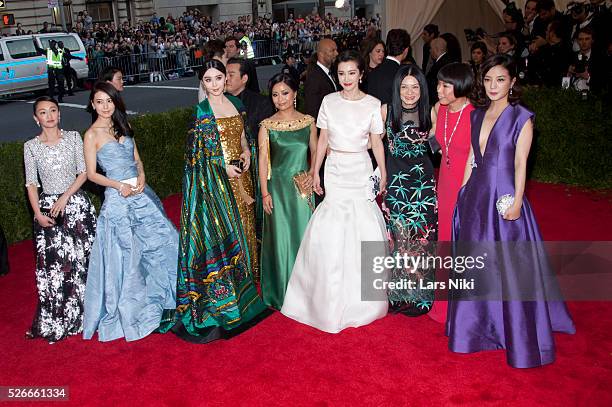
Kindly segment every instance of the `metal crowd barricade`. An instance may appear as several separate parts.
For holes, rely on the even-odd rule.
[[[89,78],[95,80],[103,69],[109,66],[114,66],[121,69],[127,79],[157,81],[182,76],[203,65],[204,59],[201,51],[197,48],[174,48],[150,53],[117,55],[112,57],[93,56],[93,52],[88,52]],[[298,55],[306,51],[314,51],[318,43],[318,38],[303,38],[296,42],[268,40],[257,40],[252,42],[256,60],[272,59],[271,63],[277,63],[279,58],[286,52],[290,51]],[[354,33],[334,37],[340,49],[357,47],[363,33]]]

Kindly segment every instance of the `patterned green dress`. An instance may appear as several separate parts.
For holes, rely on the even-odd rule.
[[[249,321],[254,322],[266,308],[258,294],[253,281],[249,250],[235,199],[225,169],[225,162],[218,127],[208,101],[204,100],[196,108],[195,125],[188,135],[183,186],[183,200],[180,223],[180,236],[177,290],[177,309],[173,317],[175,324],[173,331],[185,339],[200,343],[231,336],[247,327]],[[239,111],[245,110],[238,99],[229,97]]]
[[[390,120],[392,115],[390,105],[386,124],[387,144],[386,161],[388,181],[383,210],[392,241],[393,255],[399,254],[410,256],[435,255],[434,244],[437,240],[437,211],[436,188],[433,165],[428,155],[428,133],[419,131],[418,126],[418,115],[412,115],[405,121],[400,132],[393,132]],[[415,270],[408,268],[396,268],[391,271],[390,281],[403,282],[413,281],[416,288],[401,288],[390,290],[388,294],[391,305],[391,310],[413,316],[426,314],[432,308],[434,290],[420,289],[422,280],[424,285],[434,280],[435,268],[419,267]]]

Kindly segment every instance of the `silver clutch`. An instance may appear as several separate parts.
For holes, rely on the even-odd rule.
[[[502,217],[508,209],[513,205],[514,201],[514,196],[509,194],[506,194],[502,196],[496,201],[496,208],[498,212]]]

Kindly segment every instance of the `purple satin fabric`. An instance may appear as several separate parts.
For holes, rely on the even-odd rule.
[[[575,333],[573,322],[561,297],[547,259],[538,225],[528,201],[524,197],[520,218],[514,221],[506,221],[498,214],[495,204],[498,198],[505,194],[514,195],[514,165],[516,145],[520,132],[527,121],[533,117],[533,113],[519,105],[509,105],[502,113],[491,131],[484,154],[480,153],[479,136],[485,113],[485,109],[477,109],[471,113],[471,141],[474,152],[475,165],[469,181],[459,192],[453,219],[453,239],[457,254],[457,246],[462,246],[463,251],[469,251],[467,242],[497,242],[477,283],[479,293],[486,292],[486,300],[469,300],[451,291],[446,330],[451,351],[465,353],[497,349],[507,349],[507,361],[512,367],[525,368],[539,366],[554,362],[555,356],[553,332]],[[519,250],[511,244],[498,242],[517,242]],[[526,299],[525,289],[534,291]]]

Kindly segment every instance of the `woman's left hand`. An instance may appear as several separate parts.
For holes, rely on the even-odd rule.
[[[516,203],[516,202],[503,214],[503,219],[510,221],[512,221],[516,220],[520,217],[520,213],[522,205],[521,203]]]
[[[138,194],[143,192],[145,187],[145,176],[144,172],[137,176],[137,183],[135,187],[133,190],[135,194]]]
[[[69,197],[62,195],[56,201],[50,210],[50,214],[52,218],[56,218],[60,212],[63,216],[65,209],[65,207],[67,204]]]
[[[240,160],[241,160],[243,164],[242,169],[244,171],[248,171],[250,167],[251,155],[249,151],[245,150],[240,156]]]
[[[380,190],[378,195],[383,196],[386,194],[386,173],[382,172],[381,171],[380,184]]]

